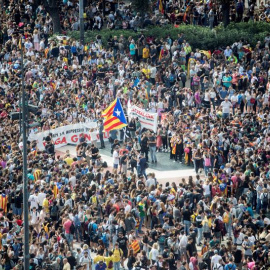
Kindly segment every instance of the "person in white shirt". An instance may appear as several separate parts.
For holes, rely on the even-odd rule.
[[[215,250],[214,252],[214,256],[212,256],[211,261],[211,268],[212,270],[219,269],[219,268],[214,268],[223,262],[222,258],[219,254],[218,256],[218,250]],[[224,268],[220,268],[220,269],[221,270]]]
[[[120,147],[116,146],[114,151],[113,152],[113,168],[117,170],[119,165],[119,148]]]
[[[233,107],[232,106],[233,110],[233,114],[234,114],[236,105],[237,105],[238,99],[238,97],[236,93],[233,93],[233,94],[230,99],[231,102]]]
[[[40,214],[39,216],[39,211],[38,213],[36,207],[33,207],[32,211],[30,213],[30,223],[38,233],[39,218]]]
[[[131,209],[131,207],[129,203],[127,202],[125,202],[125,209],[124,210],[125,214],[126,214],[130,213]]]
[[[28,198],[28,202],[30,202],[30,210],[31,210],[35,207],[37,210],[39,206],[39,200],[37,194],[38,196],[38,192],[33,193],[35,194],[30,195],[29,200]]]
[[[73,188],[76,184],[76,177],[74,172],[71,172],[71,177],[69,179],[70,184],[71,182],[71,184]]]
[[[220,106],[222,109],[223,116],[222,114],[223,119],[225,119],[229,117],[230,111],[231,106],[232,108],[232,103],[229,101],[227,97],[226,97],[224,101],[222,102]]]
[[[43,202],[46,197],[46,193],[44,193],[44,188],[41,188],[41,192],[38,193],[39,208],[39,210],[41,210],[43,206]]]
[[[85,268],[83,269],[87,270],[90,270],[91,261],[91,257],[90,259],[89,255],[87,251],[83,253],[85,254],[80,258],[80,264],[84,266]]]
[[[184,260],[187,258],[186,255],[186,248],[188,241],[188,240],[187,236],[186,236],[184,231],[181,231],[179,238],[179,247],[181,259]]]
[[[155,263],[158,259],[159,252],[158,249],[158,244],[156,243],[154,243],[149,255],[150,258],[151,256],[151,260]]]

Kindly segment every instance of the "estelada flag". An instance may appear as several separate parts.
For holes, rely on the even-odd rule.
[[[158,0],[157,2],[159,13],[160,11],[163,15],[164,14],[164,10],[162,0]]]
[[[105,119],[104,124],[104,130],[107,131],[118,129],[120,129],[128,125],[127,124],[127,123],[122,106],[119,99],[117,98],[103,111],[102,115]]]

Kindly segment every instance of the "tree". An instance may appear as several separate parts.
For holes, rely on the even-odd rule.
[[[230,0],[220,0],[220,1],[222,8],[222,13],[223,23],[224,27],[227,27],[230,22]]]
[[[53,32],[54,34],[59,33],[61,33],[61,28],[59,12],[60,1],[56,0],[41,0],[41,2],[43,5],[47,13],[51,16],[53,24]]]
[[[134,10],[138,12],[143,16],[150,10],[150,0],[133,0],[132,2],[132,6],[134,9]]]

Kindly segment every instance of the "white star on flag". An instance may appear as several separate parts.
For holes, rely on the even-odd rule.
[[[119,117],[121,113],[122,112],[117,109],[115,112],[117,115]]]

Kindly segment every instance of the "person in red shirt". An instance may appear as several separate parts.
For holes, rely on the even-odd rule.
[[[68,219],[64,222],[63,227],[65,231],[65,236],[67,241],[72,248],[73,245],[73,235],[70,230],[70,228],[72,224],[72,220],[68,217],[66,218]]]

